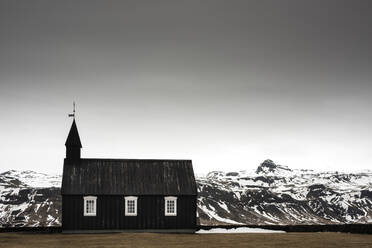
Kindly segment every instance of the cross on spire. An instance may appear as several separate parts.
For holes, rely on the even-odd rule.
[[[73,103],[73,113],[68,115],[69,117],[73,117],[74,120],[75,118],[75,111],[76,113],[75,107],[76,109],[75,100]]]

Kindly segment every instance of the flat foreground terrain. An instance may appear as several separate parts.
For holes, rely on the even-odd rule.
[[[141,233],[89,234],[43,234],[21,233],[0,233],[0,248],[26,247],[41,248],[46,247],[50,248],[55,247],[101,248],[108,247],[173,247],[200,247],[204,248],[211,247],[230,247],[234,248],[245,247],[252,247],[257,248],[266,247],[278,247],[282,248],[301,247],[311,248],[354,247],[362,248],[367,247],[372,248],[372,235],[347,234],[343,233],[295,233],[271,234],[267,233],[231,234],[163,234]]]

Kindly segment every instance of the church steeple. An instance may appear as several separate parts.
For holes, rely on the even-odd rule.
[[[73,122],[65,144],[66,148],[66,159],[70,159],[77,160],[81,158],[81,149],[82,147],[78,131],[75,120],[75,101],[73,104],[73,114],[70,114],[69,117],[73,117]]]
[[[74,119],[69,133],[67,139],[65,143],[66,149],[66,158],[69,159],[80,159],[81,157],[81,149],[82,147],[78,131],[76,124],[75,119]]]

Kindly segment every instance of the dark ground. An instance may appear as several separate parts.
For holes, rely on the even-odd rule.
[[[59,233],[51,234],[19,233],[0,233],[0,248],[27,247],[34,248],[71,247],[86,248],[123,247],[150,247],[154,248],[167,247],[171,247],[175,248],[180,247],[200,247],[204,248],[215,247],[237,248],[242,247],[247,247],[262,248],[273,247],[290,248],[295,247],[318,248],[349,247],[368,248],[372,248],[372,235],[362,234],[334,233],[285,233],[271,234],[267,233],[237,234],[164,234],[142,233],[126,233],[104,234],[63,234]]]

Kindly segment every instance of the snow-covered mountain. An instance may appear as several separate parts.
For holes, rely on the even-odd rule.
[[[341,223],[372,223],[372,172],[368,171],[350,174],[335,172],[315,172],[311,170],[295,170],[276,164],[270,160],[266,160],[254,171],[223,172],[219,171],[210,172],[206,176],[197,178],[198,188],[198,212],[200,224],[210,225],[219,224],[322,224]],[[49,175],[28,171],[9,171],[0,174],[0,226],[46,226],[61,225],[61,198],[60,193],[61,175]]]
[[[372,223],[372,171],[350,174],[335,172],[315,172],[311,170],[293,170],[285,166],[277,165],[272,160],[265,160],[256,170],[251,172],[243,171],[226,173],[218,171],[210,172],[205,178],[198,178],[198,190],[199,194],[198,203],[200,220],[201,224],[237,223],[246,224],[316,224],[349,223]]]
[[[0,174],[0,227],[17,226],[55,226],[61,224],[61,198],[60,194],[61,176],[57,175],[50,175],[39,173],[32,171],[18,171],[12,170]]]

